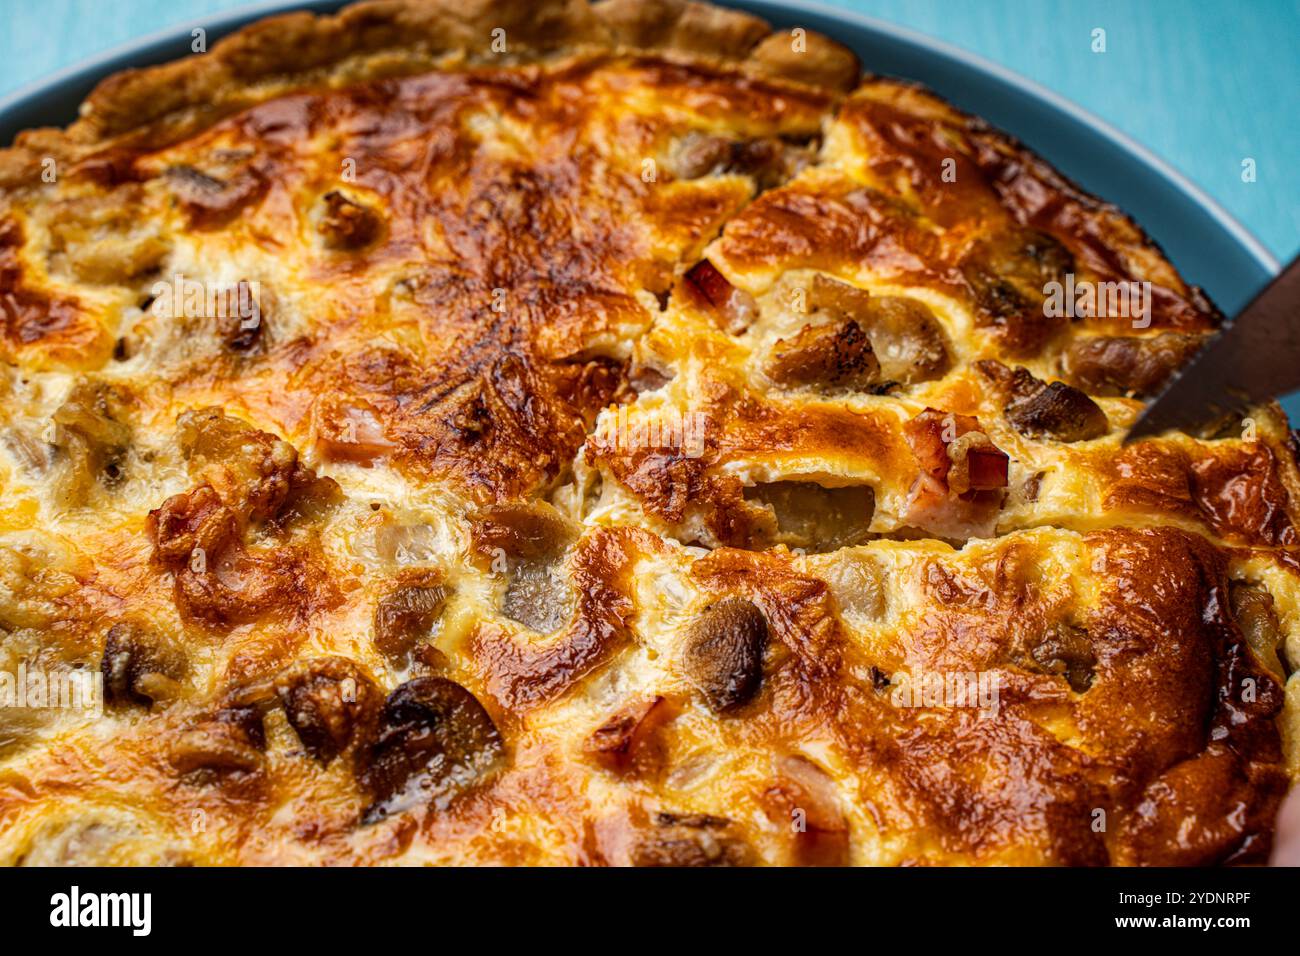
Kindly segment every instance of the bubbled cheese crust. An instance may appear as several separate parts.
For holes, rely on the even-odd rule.
[[[406,3],[362,3],[331,19],[296,14],[247,29],[198,59],[107,80],[68,131],[33,131],[0,156],[0,315],[4,358],[0,517],[0,664],[57,673],[123,662],[102,717],[69,710],[0,710],[0,859],[32,863],[508,863],[1199,864],[1264,858],[1278,801],[1296,771],[1296,687],[1285,662],[1300,660],[1295,459],[1282,413],[1271,406],[1209,440],[1176,433],[1121,448],[1146,384],[1119,366],[1154,341],[1194,344],[1219,318],[1124,215],[1080,191],[1015,142],[909,84],[858,76],[852,56],[815,35],[794,40],[745,15],[683,2]],[[383,696],[413,680],[452,680],[475,698],[499,736],[453,732],[444,748],[483,747],[436,794],[388,793],[378,729],[349,709],[330,745],[307,728],[285,682],[323,658],[344,659]],[[912,376],[878,327],[863,319],[881,374],[873,387],[856,324],[841,327],[830,366],[814,349],[777,369],[771,357],[831,323],[806,294],[845,295],[855,302],[906,302],[902,342],[924,323],[943,360]],[[945,463],[935,513],[917,510],[926,464],[910,426],[929,410],[975,419],[976,444],[946,435],[940,449],[990,446],[1006,458],[1006,480],[966,493]],[[1071,442],[1020,426],[989,360],[1079,387],[1105,415],[1101,432]],[[756,690],[706,693],[698,623],[734,598],[758,608],[766,628]],[[1069,270],[1078,280],[1151,282],[1147,320],[1051,317],[1034,290]],[[899,697],[909,677],[928,673],[997,676],[996,709]],[[176,316],[154,307],[179,276],[258,308],[252,329],[207,303]],[[1248,640],[1231,596],[1238,587],[1266,597],[1279,653]],[[1125,340],[1087,371],[1080,355],[1104,338]],[[648,423],[690,423],[697,448]],[[969,524],[934,518],[964,500]]]

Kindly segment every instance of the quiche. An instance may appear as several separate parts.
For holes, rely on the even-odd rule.
[[[70,128],[26,131],[0,157],[0,852],[6,863],[681,865],[1213,864],[1266,860],[1278,804],[1297,771],[1300,639],[1300,472],[1284,415],[1273,405],[1204,433],[1121,441],[1145,401],[1221,320],[1125,213],[1086,194],[1013,139],[912,84],[869,74],[836,42],[730,10],[678,0],[373,0],[322,17],[297,12],[259,22],[180,62],[113,75],[93,92]]]

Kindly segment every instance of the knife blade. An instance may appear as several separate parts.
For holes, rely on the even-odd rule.
[[[1250,408],[1300,387],[1300,258],[1295,259],[1264,288],[1232,321],[1223,327],[1167,385],[1141,413],[1122,442],[1126,444],[1173,428],[1194,432],[1230,415],[1242,415]]]

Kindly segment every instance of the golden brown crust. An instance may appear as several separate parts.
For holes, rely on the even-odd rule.
[[[1197,864],[1262,860],[1280,795],[1299,770],[1300,658],[1300,472],[1282,414],[1267,406],[1205,438],[1172,432],[1123,449],[1118,440],[1160,378],[1180,364],[1219,317],[1124,215],[1068,183],[1019,144],[904,82],[857,78],[856,60],[826,40],[697,3],[408,3],[361,3],[331,18],[294,14],[247,28],[203,57],[107,80],[71,130],[30,132],[0,160],[0,348],[0,673],[101,674],[106,711],[0,706],[0,858],[13,862],[754,864]],[[1046,285],[1068,275],[1084,283],[1151,282],[1147,314],[1054,315]],[[58,156],[56,182],[29,178],[28,163]]]
[[[769,34],[771,28],[763,21],[747,14],[689,0],[653,0],[640,4],[632,0],[602,0],[592,6],[593,13],[606,26],[616,43],[636,49],[688,52],[706,57],[744,60],[759,42]]]
[[[164,65],[124,71],[102,81],[83,104],[80,119],[65,131],[43,129],[23,132],[12,148],[0,150],[0,187],[36,182],[46,158],[69,164],[108,144],[130,138],[147,139],[154,145],[191,135],[223,116],[270,96],[317,83],[345,83],[423,71],[451,58],[475,64],[517,63],[580,50],[644,50],[736,64],[758,75],[845,90],[859,75],[855,56],[816,33],[805,35],[800,54],[791,53],[788,34],[771,34],[766,22],[745,14],[687,0],[660,0],[650,3],[609,0],[592,5],[585,0],[363,0],[331,16],[294,12],[258,21],[219,41],[209,52]]]

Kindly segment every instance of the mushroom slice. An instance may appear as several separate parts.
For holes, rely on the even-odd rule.
[[[262,709],[255,705],[224,707],[211,717],[184,731],[171,747],[170,758],[172,764],[181,774],[202,770],[222,772],[255,772],[263,767],[266,742],[262,721]]]
[[[981,324],[999,329],[1003,334],[1005,347],[1020,353],[1036,353],[1054,332],[1059,321],[1048,317],[1044,310],[1045,288],[1049,283],[1062,280],[1074,267],[1073,256],[1061,242],[1048,234],[1018,225],[979,237],[961,258],[960,271],[978,307]]]
[[[808,299],[809,306],[818,311],[853,320],[866,332],[880,368],[880,382],[895,382],[907,385],[939,378],[947,371],[950,363],[947,338],[940,324],[928,307],[915,299],[893,296],[877,296],[844,282],[818,275],[813,280]]]
[[[353,751],[373,738],[383,701],[382,692],[366,672],[355,662],[343,657],[325,657],[295,662],[276,676],[274,687],[288,721],[311,756],[326,765],[342,753]]]
[[[430,581],[426,584],[413,584],[400,587],[388,593],[379,601],[374,614],[374,639],[376,647],[391,660],[400,661],[408,657],[419,639],[428,634],[441,617],[452,589],[443,583]]]
[[[558,561],[522,560],[513,564],[501,608],[503,615],[541,634],[550,634],[564,627],[573,616],[575,600],[572,586]]]
[[[362,818],[368,824],[426,802],[442,809],[457,796],[479,783],[503,761],[506,749],[500,733],[481,703],[467,689],[446,678],[429,676],[412,679],[392,692],[384,705],[378,733],[369,750],[360,781],[374,799]]]
[[[1074,625],[1058,623],[1050,627],[1041,639],[1029,649],[1027,664],[1029,669],[1064,677],[1074,692],[1085,693],[1094,681],[1097,658],[1087,631]]]
[[[682,814],[659,812],[654,817],[654,829],[644,834],[630,850],[630,862],[637,867],[702,867],[747,865],[751,856],[750,847],[728,834],[733,822],[725,818],[701,813]]]
[[[739,140],[692,130],[675,143],[669,159],[670,169],[678,179],[691,180],[713,175],[739,174],[751,177],[759,191],[776,187],[787,181],[812,161],[816,146],[815,141],[805,145],[771,137]]]
[[[175,697],[179,689],[178,681],[184,677],[187,667],[184,652],[172,641],[132,623],[122,622],[112,626],[107,633],[100,668],[104,682],[104,694],[107,701],[117,703],[133,702],[146,704]]]
[[[1062,382],[1056,381],[1048,384],[1028,399],[1008,404],[1004,411],[1009,423],[1021,433],[1030,436],[1046,435],[1064,442],[1088,441],[1104,435],[1109,429],[1109,422],[1100,407],[1082,392]]]
[[[1064,374],[1079,387],[1092,394],[1121,394],[1136,397],[1148,397],[1158,392],[1174,372],[1187,363],[1199,349],[1204,340],[1202,335],[1167,332],[1148,337],[1124,336],[1100,336],[1075,340],[1064,352],[1062,362]]]
[[[329,249],[344,251],[356,251],[374,242],[382,230],[382,219],[370,208],[349,198],[336,189],[321,197],[325,210],[317,228]]]
[[[62,467],[54,486],[54,497],[63,507],[77,507],[86,504],[96,484],[110,488],[121,479],[132,436],[131,428],[120,421],[126,400],[122,392],[113,386],[95,382],[84,381],[73,387],[66,400],[52,415],[56,426],[55,441],[58,451],[57,460]]]
[[[1283,655],[1283,633],[1275,611],[1273,597],[1264,586],[1235,580],[1230,587],[1230,601],[1233,617],[1257,660],[1272,674],[1280,680],[1285,680],[1290,672]]]
[[[706,608],[687,629],[682,660],[686,676],[702,693],[710,709],[719,714],[734,710],[751,700],[759,690],[763,675],[763,657],[768,641],[768,623],[761,610],[749,600],[730,597]]]
[[[1106,434],[1109,429],[1108,419],[1100,407],[1082,391],[1063,382],[1044,383],[1022,367],[1011,369],[994,360],[982,360],[974,366],[1001,390],[1007,399],[1002,412],[1010,425],[1022,434],[1034,438],[1050,438],[1065,442],[1090,440]]]
[[[880,365],[863,328],[853,319],[843,318],[826,325],[805,325],[793,338],[777,340],[765,366],[766,374],[778,385],[789,387],[813,386],[828,392],[870,390],[880,382]]]
[[[237,215],[247,206],[259,200],[266,191],[269,181],[258,167],[247,161],[248,157],[230,151],[213,156],[215,167],[206,171],[187,165],[172,166],[166,171],[165,179],[195,228],[206,229],[221,226]]]
[[[504,572],[508,578],[500,609],[506,616],[544,635],[560,629],[572,618],[576,604],[576,594],[563,566],[568,548],[577,540],[578,529],[551,506],[535,503],[495,506],[479,512],[473,532],[475,547],[481,557],[488,561],[494,574]]]

